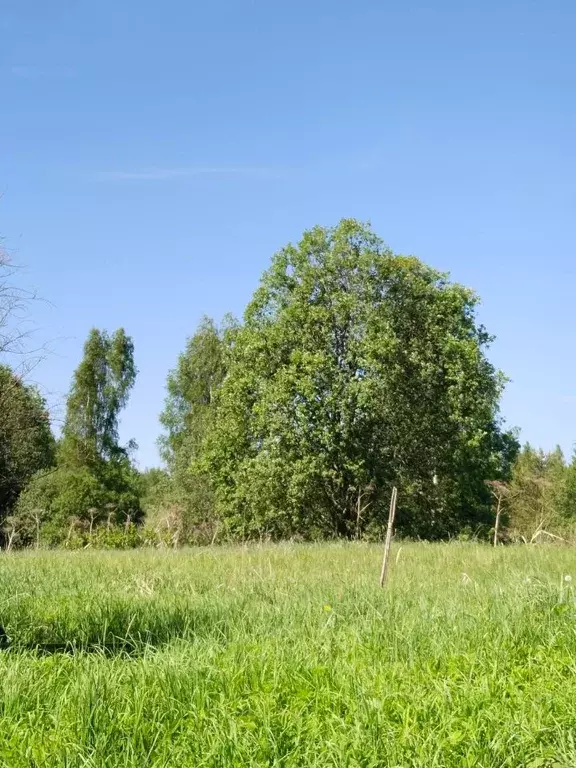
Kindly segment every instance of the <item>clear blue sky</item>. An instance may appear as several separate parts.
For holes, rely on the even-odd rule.
[[[569,452],[576,439],[576,367],[573,305],[576,287],[576,2],[567,0],[165,0],[1,0],[0,5],[0,230],[16,259],[27,267],[25,279],[54,305],[35,307],[41,338],[53,339],[55,352],[34,374],[54,400],[65,393],[89,328],[124,326],[134,337],[140,375],[122,425],[123,437],[137,439],[141,466],[154,464],[166,375],[202,314],[241,313],[273,251],[313,224],[334,224],[344,215],[368,220],[395,251],[415,254],[480,292],[482,320],[498,337],[491,358],[513,378],[502,406],[509,423],[522,427],[522,436],[548,449],[558,442]]]

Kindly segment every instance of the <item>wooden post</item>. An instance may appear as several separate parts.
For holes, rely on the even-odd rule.
[[[501,514],[502,502],[502,497],[498,497],[497,502],[497,507],[495,521],[493,542],[493,546],[497,548],[498,542],[499,530]]]
[[[397,499],[397,488],[393,487],[392,491],[389,514],[386,536],[384,552],[380,580],[380,586],[383,587],[385,582],[388,562],[393,531],[393,527],[396,509]]]
[[[34,511],[34,516],[36,531],[36,535],[35,548],[39,550],[40,542],[40,510],[36,509]]]

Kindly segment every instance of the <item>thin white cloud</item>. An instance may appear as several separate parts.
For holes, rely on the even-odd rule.
[[[11,72],[13,76],[24,79],[53,78],[72,78],[76,76],[75,70],[67,67],[51,67],[47,68],[25,65],[11,66]]]
[[[255,176],[277,178],[284,174],[277,169],[262,167],[182,167],[180,168],[155,168],[136,170],[117,170],[101,171],[95,174],[97,179],[103,181],[158,181],[199,176],[219,175],[224,176]]]
[[[561,403],[570,404],[575,404],[576,402],[576,395],[564,395],[560,396],[560,398]]]

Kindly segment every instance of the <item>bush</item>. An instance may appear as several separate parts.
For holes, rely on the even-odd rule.
[[[87,469],[59,469],[37,473],[18,499],[14,513],[7,521],[5,530],[12,546],[46,545],[51,546],[63,545],[69,548],[87,545],[98,530],[128,532],[135,529],[141,515],[138,496],[129,486],[123,491],[113,490]],[[131,540],[131,533],[126,540]]]
[[[87,544],[98,549],[132,549],[141,546],[143,543],[141,532],[136,525],[131,523],[123,527],[114,527],[110,528],[103,526],[96,529],[88,539]]]

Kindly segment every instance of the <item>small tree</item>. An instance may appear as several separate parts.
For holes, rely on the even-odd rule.
[[[504,511],[506,502],[509,498],[510,494],[510,488],[506,482],[495,480],[493,481],[486,481],[496,504],[493,540],[493,546],[496,547],[499,540],[499,532],[502,515]]]
[[[510,492],[507,504],[510,530],[512,534],[526,541],[532,541],[544,530],[556,534],[566,526],[567,518],[565,512],[568,485],[570,477],[561,450],[557,449],[549,453],[535,449],[527,443],[523,448],[514,464],[509,486]]]

